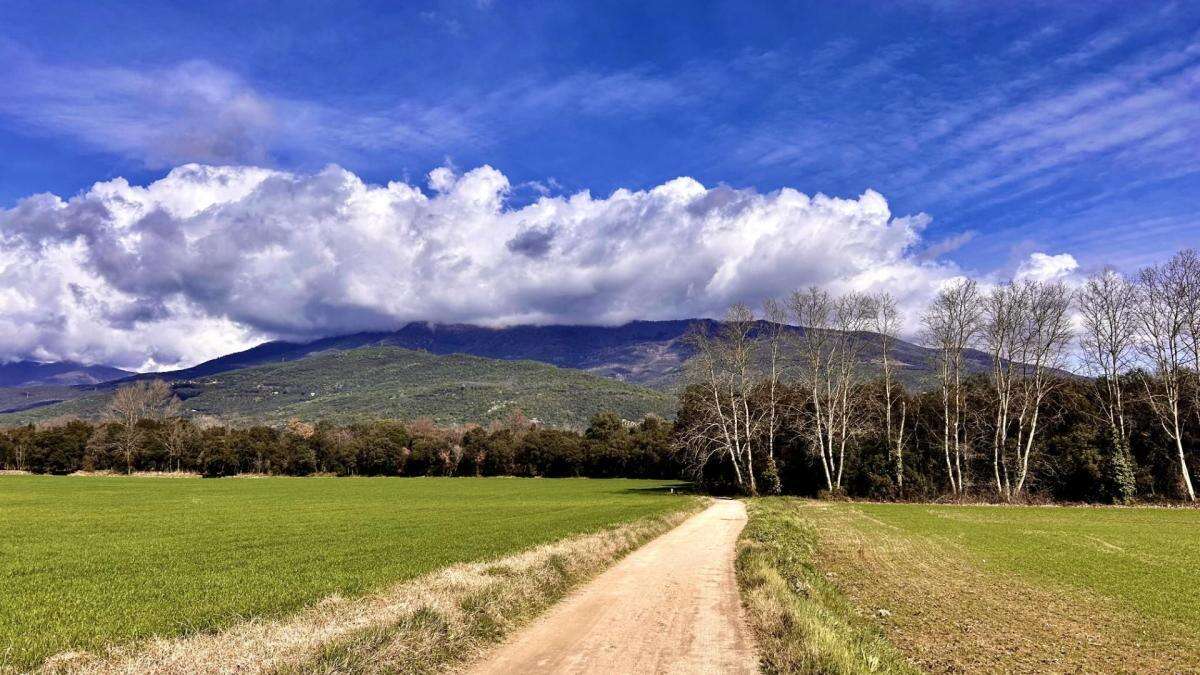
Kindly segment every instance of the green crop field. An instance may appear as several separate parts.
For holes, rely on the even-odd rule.
[[[229,479],[0,476],[0,667],[28,668],[55,653],[224,626],[248,616],[279,615],[334,593],[359,594],[457,562],[494,557],[567,536],[685,507],[689,500],[664,492],[662,482],[625,480],[474,478],[279,478]]]
[[[753,502],[746,537],[756,547],[744,563],[743,584],[763,584],[749,573],[767,564],[787,578],[774,587],[776,596],[759,604],[798,607],[797,616],[841,617],[832,623],[851,649],[829,649],[826,658],[865,653],[860,645],[871,645],[877,630],[916,666],[938,671],[998,671],[1175,672],[1196,670],[1200,648],[1200,509],[970,506],[825,502],[776,497]],[[767,625],[759,630],[781,644],[798,644],[797,653],[812,651],[804,636],[774,635]],[[851,611],[830,600],[825,585],[835,587],[852,607]]]
[[[952,542],[970,552],[987,567],[1015,573],[1035,584],[1064,585],[1100,595],[1146,616],[1178,622],[1200,632],[1200,509],[1052,507],[941,506],[898,504],[865,504],[857,506],[864,514],[912,535]]]

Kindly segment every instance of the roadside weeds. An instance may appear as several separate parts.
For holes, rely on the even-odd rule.
[[[748,501],[749,521],[739,540],[736,569],[747,617],[760,648],[761,666],[765,673],[918,673],[894,648],[875,626],[861,617],[847,600],[814,566],[812,558],[818,541],[812,527],[798,518],[787,502],[779,498],[764,498]]]

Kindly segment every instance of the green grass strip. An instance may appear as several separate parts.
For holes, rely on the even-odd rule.
[[[748,619],[758,641],[762,667],[765,673],[910,673],[919,672],[904,659],[869,620],[858,614],[847,600],[814,566],[812,560],[817,544],[816,532],[791,501],[780,498],[763,498],[748,502],[749,521],[739,540],[736,571]]]

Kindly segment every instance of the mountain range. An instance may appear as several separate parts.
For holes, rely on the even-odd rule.
[[[26,360],[5,363],[0,363],[0,387],[57,386],[66,386],[96,384],[132,376],[135,373],[103,365],[87,365],[73,361],[51,362],[50,363]]]
[[[277,421],[292,416],[358,419],[372,414],[404,417],[429,416],[442,421],[484,421],[512,408],[569,425],[577,425],[602,398],[609,397],[608,407],[634,418],[648,412],[668,413],[688,359],[693,355],[685,336],[694,326],[715,331],[718,321],[704,320],[638,321],[615,327],[557,325],[496,328],[457,324],[411,323],[396,331],[356,333],[304,342],[272,341],[181,370],[137,375],[106,367],[62,363],[61,373],[89,372],[95,381],[66,384],[52,380],[51,370],[41,379],[25,377],[18,386],[0,385],[0,423],[26,422],[64,414],[95,415],[104,406],[100,403],[122,382],[156,377],[169,381],[191,411],[246,421]],[[891,355],[899,364],[900,377],[911,387],[928,386],[932,376],[933,350],[898,340]],[[861,357],[864,367],[876,367],[881,355],[880,335],[863,332]],[[986,353],[968,352],[968,370],[983,371],[990,367]],[[473,390],[472,397],[451,395],[458,383]],[[558,392],[535,405],[537,390]],[[422,391],[415,398],[389,393]],[[788,326],[785,330],[800,336],[804,329]]]
[[[281,361],[171,381],[186,414],[212,416],[233,424],[255,423],[280,424],[292,418],[347,423],[384,418],[414,419],[427,417],[441,424],[484,422],[505,417],[518,411],[549,426],[582,428],[594,414],[610,410],[627,419],[639,419],[650,413],[665,417],[673,416],[675,398],[667,393],[533,361],[510,361],[457,354],[444,356],[389,346],[368,346],[343,350],[326,350],[298,359]],[[96,418],[103,414],[113,387],[78,388],[78,396],[48,405],[0,415],[0,423],[38,421],[61,416]]]

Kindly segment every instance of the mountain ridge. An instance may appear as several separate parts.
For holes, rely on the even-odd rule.
[[[466,324],[440,324],[414,321],[395,331],[362,332],[315,339],[307,342],[271,341],[180,370],[131,376],[128,380],[156,377],[172,380],[189,379],[267,363],[294,360],[327,350],[343,350],[369,346],[390,346],[427,351],[435,355],[464,354],[502,360],[528,360],[590,372],[599,376],[672,392],[682,377],[684,365],[693,352],[684,337],[694,326],[713,331],[721,322],[713,319],[684,319],[657,321],[638,320],[615,326],[559,325],[523,325],[495,328]],[[931,373],[934,350],[903,340],[894,342],[892,357],[900,364],[901,376],[914,385]],[[864,331],[864,361],[877,362],[881,353],[879,334]],[[967,365],[969,372],[986,372],[990,367],[990,356],[977,350],[967,350]],[[784,330],[801,336],[805,328],[787,325]],[[769,325],[759,320],[758,330]]]
[[[713,332],[721,323],[710,318],[659,321],[636,321],[617,326],[553,325],[542,326],[528,325],[494,328],[465,324],[410,323],[395,331],[362,332],[321,338],[305,342],[271,341],[183,369],[154,373],[143,373],[92,384],[42,386],[0,387],[0,414],[15,414],[33,411],[95,394],[106,394],[127,382],[160,378],[187,392],[185,383],[202,381],[217,375],[372,347],[393,347],[441,356],[464,355],[507,362],[526,361],[575,370],[674,396],[683,380],[685,365],[694,352],[685,338],[694,327]],[[925,388],[933,384],[933,350],[902,340],[895,341],[892,353],[901,381],[911,388]],[[881,353],[881,335],[863,332],[861,362],[865,368],[877,369]],[[967,371],[988,372],[991,359],[981,351],[967,351]],[[784,331],[801,337],[806,329],[786,325]],[[759,320],[756,330],[765,330],[770,324]]]
[[[96,384],[125,378],[135,375],[135,373],[105,365],[89,365],[73,361],[44,362],[31,360],[17,360],[0,364],[0,387],[67,386]]]
[[[212,416],[234,424],[280,424],[292,418],[348,423],[383,418],[412,420],[426,417],[443,424],[487,423],[518,411],[552,426],[583,428],[591,416],[600,412],[613,412],[635,421],[649,414],[672,417],[676,400],[666,393],[540,362],[493,359],[460,354],[442,355],[390,346],[368,346],[344,350],[327,350],[299,359],[234,369],[214,374],[170,381],[175,394],[181,399],[184,413],[190,416]],[[110,390],[94,387],[75,398],[40,407],[8,411],[0,417],[0,424],[37,422],[56,417],[100,418],[110,398]]]

